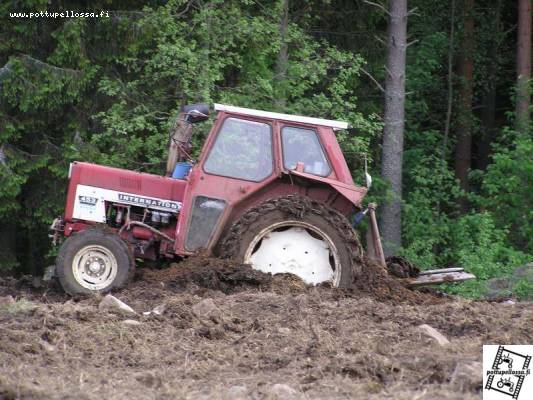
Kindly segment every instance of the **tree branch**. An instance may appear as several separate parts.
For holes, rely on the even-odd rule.
[[[385,93],[385,90],[381,84],[367,71],[365,69],[361,67],[360,70],[371,79],[374,84],[378,87],[381,92]]]
[[[412,9],[408,11],[406,16],[408,17],[412,15],[421,16],[416,12],[418,9],[418,7],[416,7],[412,8]]]
[[[174,16],[178,18],[182,16],[188,12],[193,2],[194,1],[190,0],[186,5],[185,9],[182,11],[174,15]]]
[[[382,44],[382,45],[387,46],[387,44],[383,39],[376,35],[374,35],[375,39]]]
[[[382,5],[378,3],[376,3],[366,0],[364,0],[364,3],[374,6],[380,9],[388,15],[390,16],[390,14],[388,10]]]
[[[420,40],[416,39],[406,44],[406,48],[418,42]]]

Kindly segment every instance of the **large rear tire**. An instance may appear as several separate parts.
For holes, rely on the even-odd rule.
[[[56,260],[56,269],[59,280],[64,290],[71,295],[98,293],[104,293],[116,288],[123,287],[133,274],[135,266],[133,255],[126,242],[121,239],[116,233],[94,228],[90,228],[71,235],[62,245]]]
[[[289,195],[269,200],[249,210],[237,221],[233,224],[220,243],[219,252],[222,257],[231,258],[237,261],[251,264],[254,269],[272,273],[289,272],[299,276],[307,283],[314,284],[329,282],[334,286],[346,288],[351,286],[355,278],[362,272],[362,247],[355,232],[345,217],[337,211],[324,204],[309,198],[295,195]]]

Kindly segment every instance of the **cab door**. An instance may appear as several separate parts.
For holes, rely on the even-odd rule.
[[[194,167],[188,177],[188,188],[178,226],[176,249],[177,254],[189,254],[202,249],[211,250],[216,243],[225,224],[235,205],[276,178],[279,169],[276,162],[274,148],[277,144],[275,125],[272,120],[251,118],[244,116],[223,113],[219,113],[215,124],[205,144],[199,162]]]

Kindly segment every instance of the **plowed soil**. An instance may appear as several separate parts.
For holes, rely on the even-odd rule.
[[[162,270],[142,270],[129,286],[112,294],[133,307],[137,314],[127,316],[97,309],[102,297],[69,298],[54,286],[34,288],[29,280],[0,279],[0,399],[387,399],[476,399],[481,397],[482,344],[533,344],[533,308],[531,303],[506,304],[469,301],[442,295],[434,291],[420,292],[406,289],[375,265],[368,264],[365,279],[355,282],[351,291],[326,287],[309,287],[291,275],[271,277],[244,266],[198,256]],[[451,340],[448,345],[440,346],[417,327],[421,324],[429,324]],[[162,305],[163,313],[142,314]],[[129,325],[125,320],[139,321],[140,325]]]

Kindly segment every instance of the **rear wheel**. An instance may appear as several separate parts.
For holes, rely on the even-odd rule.
[[[234,223],[221,243],[220,249],[221,255],[249,264],[255,269],[268,273],[291,273],[298,276],[308,284],[317,284],[328,282],[337,287],[348,287],[361,271],[361,261],[362,249],[356,234],[343,215],[321,203],[305,197],[290,195],[266,201],[250,210]]]
[[[63,243],[56,260],[56,269],[61,285],[68,294],[86,294],[98,292],[107,292],[114,288],[122,287],[131,276],[135,266],[132,254],[127,244],[117,234],[99,229],[86,229],[71,236]]]

